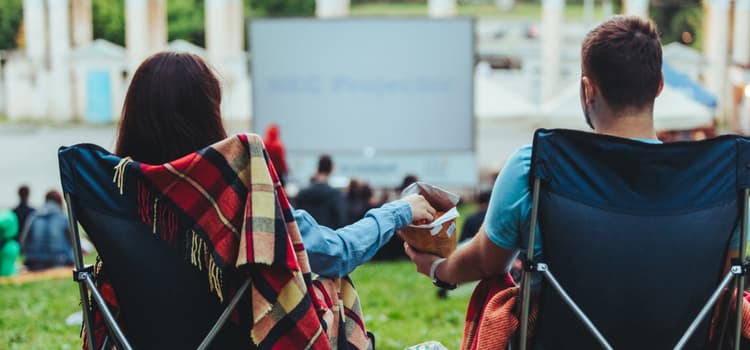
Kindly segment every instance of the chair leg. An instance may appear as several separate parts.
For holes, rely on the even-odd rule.
[[[229,317],[239,301],[245,293],[251,282],[253,278],[249,277],[247,279],[241,286],[237,291],[234,296],[230,301],[228,305],[219,317],[214,325],[198,347],[198,350],[203,350],[207,349],[210,344],[216,336],[223,326]]]
[[[371,350],[375,350],[376,348],[376,339],[374,333],[367,331],[367,335],[370,341],[370,348]]]
[[[78,273],[86,270],[83,264],[83,258],[81,250],[80,239],[77,217],[75,213],[74,206],[70,193],[64,193],[66,203],[68,218],[70,240],[72,244],[75,265],[74,276],[79,285],[79,292],[83,309],[83,318],[89,350],[94,350],[92,322],[90,313],[91,307],[88,297],[87,288],[84,278],[79,278]]]

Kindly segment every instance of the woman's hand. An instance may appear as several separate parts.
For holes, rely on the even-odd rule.
[[[417,194],[413,194],[403,198],[410,206],[412,214],[412,223],[420,225],[421,224],[425,224],[433,221],[436,211],[422,195]]]

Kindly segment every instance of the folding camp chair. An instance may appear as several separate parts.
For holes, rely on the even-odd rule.
[[[520,349],[596,349],[693,349],[718,348],[717,335],[709,345],[710,320],[719,299],[728,305],[733,291],[744,290],[747,209],[750,190],[750,140],[730,135],[694,143],[653,144],[607,136],[567,130],[540,130],[535,132],[530,180],[533,204],[522,288]],[[538,298],[539,307],[533,337],[527,342],[532,275],[543,278]],[[739,349],[743,297],[736,298],[736,319],[725,322],[733,334],[730,346]],[[731,237],[740,224],[740,256],[725,273],[725,262]],[[534,261],[536,223],[543,245],[543,258]]]
[[[251,348],[250,337],[237,326],[226,321],[237,303],[249,302],[240,298],[250,283],[248,278],[232,298],[222,305],[208,289],[205,275],[186,262],[183,257],[156,239],[148,226],[114,215],[127,201],[113,202],[104,194],[117,191],[116,184],[112,183],[112,172],[107,174],[108,178],[102,179],[101,164],[95,164],[96,160],[83,158],[73,147],[60,148],[59,157],[62,185],[68,210],[75,259],[74,280],[79,284],[87,342],[90,350],[94,348],[92,321],[94,316],[89,294],[104,318],[109,333],[102,347],[110,348],[114,344],[118,349],[147,348],[165,349],[214,348]],[[104,262],[122,310],[120,320],[122,327],[116,322],[102,295],[95,285],[92,266],[84,266],[80,245],[79,222],[85,230]],[[104,158],[111,156],[105,150],[97,148]],[[108,183],[112,187],[100,186]]]

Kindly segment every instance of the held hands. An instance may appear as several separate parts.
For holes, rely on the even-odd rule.
[[[412,222],[417,225],[426,224],[433,221],[436,211],[422,195],[416,194],[412,194],[402,199],[409,203],[411,209],[412,215]]]

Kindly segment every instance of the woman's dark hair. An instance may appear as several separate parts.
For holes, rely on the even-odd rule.
[[[149,57],[139,67],[133,76],[124,102],[115,149],[115,153],[122,157],[129,156],[137,161],[149,164],[159,164],[166,163],[226,138],[226,133],[222,124],[220,111],[221,91],[219,82],[207,64],[197,55],[186,53],[162,52]]]

